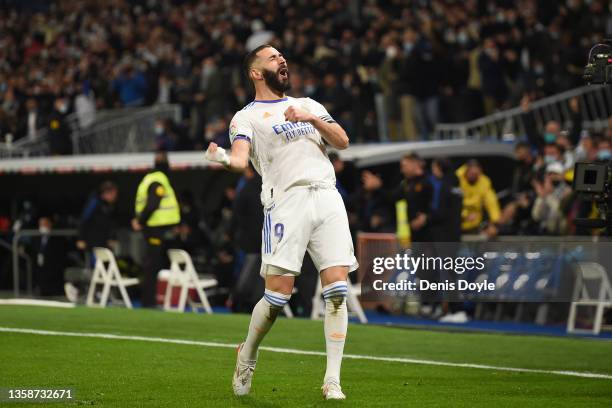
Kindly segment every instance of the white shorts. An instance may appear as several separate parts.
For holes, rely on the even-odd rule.
[[[358,267],[348,223],[347,215],[342,198],[334,186],[300,186],[291,188],[276,201],[264,203],[264,223],[262,231],[262,265],[260,274],[264,277],[268,274],[278,274],[278,271],[270,270],[269,265],[283,269],[283,275],[296,276],[300,274],[305,251],[307,250],[319,272],[333,266],[347,266],[351,272]]]

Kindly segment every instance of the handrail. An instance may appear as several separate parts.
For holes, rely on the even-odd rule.
[[[530,103],[529,110],[524,112],[521,107],[516,107],[463,123],[441,123],[436,125],[435,134],[438,139],[474,139],[479,140],[483,137],[489,137],[501,140],[506,134],[525,135],[525,126],[523,122],[523,113],[529,113],[533,114],[538,131],[542,131],[549,120],[556,120],[563,126],[568,126],[572,116],[569,101],[574,98],[579,98],[581,113],[583,117],[583,129],[598,130],[605,128],[607,119],[612,113],[612,92],[609,86],[601,85],[590,85],[568,90]]]

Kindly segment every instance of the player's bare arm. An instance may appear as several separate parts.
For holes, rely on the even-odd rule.
[[[307,111],[291,105],[285,112],[285,120],[293,122],[309,122],[316,128],[324,139],[333,147],[341,150],[346,149],[349,145],[349,139],[346,133],[342,127],[336,123],[330,123],[326,122],[317,116]]]
[[[250,142],[245,140],[236,140],[233,144],[229,155],[223,148],[219,147],[216,143],[212,142],[208,147],[205,154],[205,159],[222,164],[229,170],[237,172],[243,172],[248,166],[250,146]]]

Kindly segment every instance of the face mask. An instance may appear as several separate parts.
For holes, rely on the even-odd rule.
[[[536,74],[537,75],[542,75],[544,72],[544,67],[539,65],[534,67],[534,71]]]
[[[410,53],[413,49],[414,48],[414,44],[410,42],[405,42],[403,45],[404,50],[406,53]]]
[[[394,47],[388,47],[386,50],[386,54],[387,58],[392,59],[394,59],[397,55],[397,49]]]
[[[606,149],[602,150],[600,150],[597,154],[597,159],[599,160],[606,161],[612,159],[612,153],[610,150]]]
[[[161,126],[155,126],[154,130],[156,135],[162,135],[164,132],[164,128]]]
[[[50,228],[46,227],[39,227],[39,233],[43,235],[48,235],[50,232]]]
[[[550,155],[546,155],[545,154],[544,159],[545,164],[550,164],[557,161],[556,158],[556,157]]]
[[[549,144],[552,143],[554,143],[556,140],[556,135],[553,133],[548,132],[544,134],[544,141]]]
[[[467,44],[468,40],[469,39],[467,34],[465,32],[461,31],[457,36],[457,40],[459,44],[463,45]]]
[[[60,105],[58,109],[60,113],[65,114],[68,110],[68,108],[66,104],[61,104],[63,105]]]

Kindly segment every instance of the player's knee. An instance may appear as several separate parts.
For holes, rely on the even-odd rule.
[[[290,301],[291,295],[289,295],[273,291],[269,289],[265,289],[264,296],[265,301],[270,305],[270,310],[277,313]]]
[[[333,311],[336,311],[346,303],[346,299],[348,291],[347,281],[337,281],[327,285],[323,289],[323,296],[327,307],[333,309]]]

